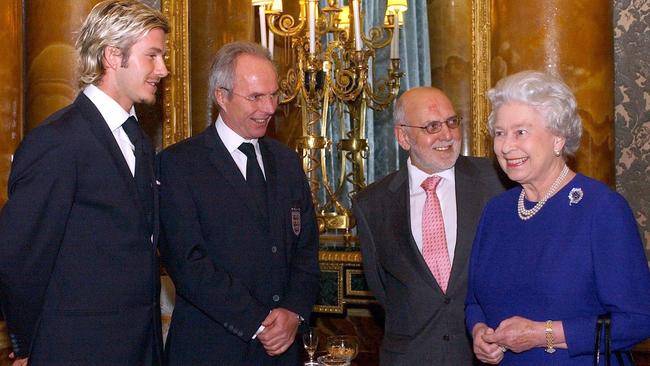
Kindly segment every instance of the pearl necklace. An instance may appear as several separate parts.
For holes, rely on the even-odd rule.
[[[559,175],[553,183],[550,188],[541,200],[530,210],[525,208],[524,203],[525,192],[523,187],[519,196],[517,209],[518,213],[520,219],[525,221],[533,217],[544,206],[547,201],[556,191],[561,183],[567,175],[569,171],[568,165],[564,165],[564,167]]]

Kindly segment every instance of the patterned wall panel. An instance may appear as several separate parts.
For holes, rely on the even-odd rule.
[[[650,259],[650,5],[647,0],[616,0],[614,6],[615,88],[616,184],[617,190],[625,196],[632,207],[637,218],[648,256]]]

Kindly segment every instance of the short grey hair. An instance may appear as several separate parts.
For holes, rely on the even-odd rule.
[[[394,106],[393,111],[393,116],[392,114],[394,125],[397,126],[406,122],[404,120],[405,118],[405,106],[403,100],[404,99],[400,96],[397,100]]]
[[[561,152],[564,158],[574,156],[579,147],[582,133],[582,126],[581,119],[577,111],[577,103],[575,97],[567,85],[561,80],[548,74],[536,71],[527,70],[506,77],[497,82],[496,86],[488,91],[487,95],[492,105],[492,109],[488,118],[488,131],[494,138],[494,126],[496,118],[496,114],[502,105],[512,102],[517,102],[525,104],[539,111],[545,119],[546,126],[554,134],[565,138],[565,144]]]
[[[236,62],[237,58],[244,54],[267,60],[273,64],[277,75],[277,69],[268,50],[258,44],[250,42],[239,41],[226,44],[220,49],[213,60],[210,70],[209,83],[209,93],[212,103],[217,104],[215,93],[216,89],[225,89],[230,93],[232,90],[235,76]]]

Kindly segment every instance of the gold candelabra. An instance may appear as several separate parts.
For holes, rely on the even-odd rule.
[[[355,225],[350,206],[350,197],[366,186],[365,163],[368,152],[368,143],[366,139],[366,117],[368,109],[383,110],[392,103],[399,91],[401,78],[398,36],[403,13],[406,9],[406,0],[389,0],[384,24],[370,29],[367,35],[363,32],[363,13],[359,6],[359,0],[350,0],[347,6],[340,0],[328,0],[327,5],[319,10],[318,0],[300,0],[300,11],[297,21],[293,16],[283,13],[280,0],[257,0],[252,3],[260,6],[260,15],[264,15],[260,23],[262,38],[266,37],[266,25],[269,33],[268,43],[264,39],[262,45],[272,44],[274,36],[284,37],[290,46],[289,69],[280,79],[281,103],[295,103],[301,111],[301,135],[296,142],[296,148],[302,158],[303,167],[309,182],[321,234],[333,234],[347,243],[353,241],[350,230]],[[373,67],[377,50],[391,45],[391,56],[386,76],[379,77]]]

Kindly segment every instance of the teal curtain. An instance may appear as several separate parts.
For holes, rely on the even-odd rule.
[[[405,24],[400,31],[400,47],[401,69],[405,74],[401,81],[400,93],[413,87],[431,85],[427,8],[426,0],[408,0],[408,9],[404,16]],[[369,154],[367,168],[367,180],[369,184],[398,169],[406,163],[406,153],[400,150],[393,134],[392,106],[383,111],[377,112],[370,110],[368,115],[367,136],[369,144]],[[366,31],[374,25],[383,24],[386,6],[386,0],[362,0],[362,7],[365,12],[365,25]],[[388,68],[389,58],[389,46],[378,52],[374,67],[378,77],[385,75]]]
[[[409,0],[407,11],[404,15],[405,25],[400,31],[400,47],[401,69],[404,73],[401,83],[400,93],[415,86],[430,85],[431,77],[429,55],[429,44],[426,0]],[[393,135],[392,105],[383,111],[377,112],[369,109],[367,116],[367,136],[369,151],[366,167],[366,183],[370,183],[398,169],[406,163],[406,152],[401,151]],[[366,34],[372,26],[383,25],[387,0],[361,0],[362,9],[365,15],[364,26]],[[347,112],[339,107],[330,107],[328,115],[328,133],[332,138],[332,146],[336,146],[341,135],[341,128],[349,131],[350,125]],[[343,158],[336,149],[327,149],[325,167],[331,183],[336,182],[341,170],[340,165]],[[377,78],[386,78],[389,61],[390,45],[377,52],[373,67]],[[351,185],[345,184],[337,195],[346,208],[350,206]],[[318,194],[323,203],[328,198],[322,188]],[[320,8],[327,6],[327,0],[319,0]],[[326,42],[332,38],[329,34],[326,39],[320,40]],[[346,162],[349,173],[352,164]],[[343,4],[347,5],[349,1],[345,0]]]

